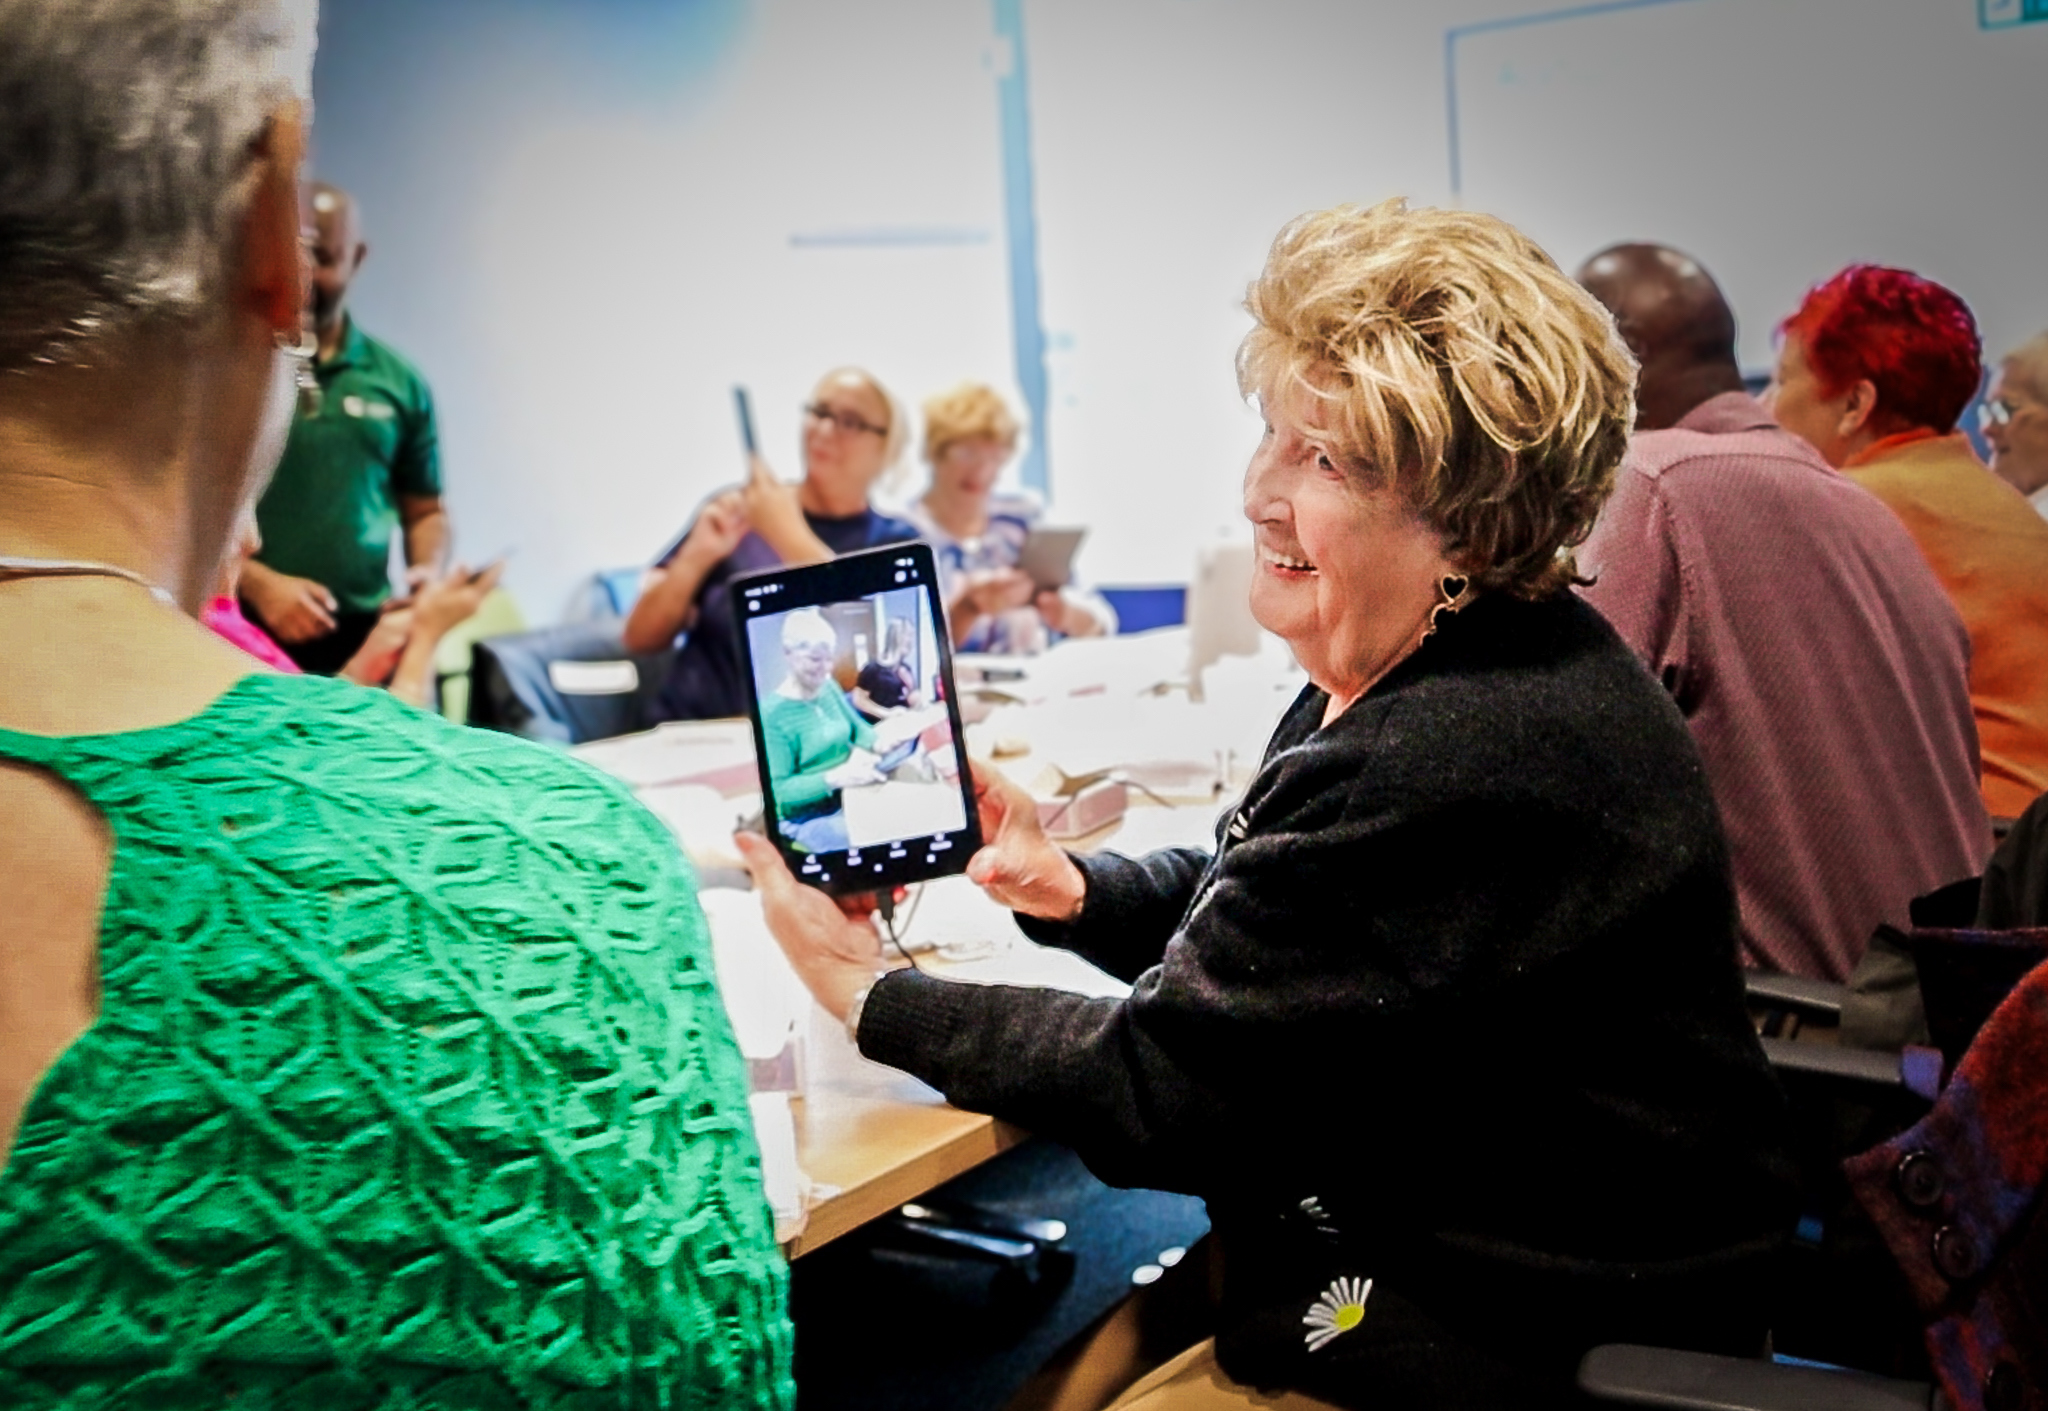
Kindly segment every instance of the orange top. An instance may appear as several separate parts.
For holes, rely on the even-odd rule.
[[[2023,495],[1987,470],[1963,434],[1939,435],[1923,431],[1885,438],[1845,464],[1843,471],[1889,506],[1908,528],[1963,619],[1971,644],[1970,690],[1979,733],[1984,801],[1992,815],[2014,817],[2048,789],[2048,524]]]

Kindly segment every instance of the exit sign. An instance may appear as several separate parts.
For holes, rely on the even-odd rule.
[[[2005,28],[2032,22],[2048,21],[2048,0],[1979,0],[1980,27],[1987,29]]]

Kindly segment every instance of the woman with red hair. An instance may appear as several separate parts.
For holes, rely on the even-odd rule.
[[[1855,264],[1809,292],[1799,309],[1781,325],[1778,361],[1767,398],[1778,421],[1888,505],[1908,527],[1963,618],[1971,641],[1970,686],[1980,741],[1983,794],[1991,814],[2012,818],[2048,789],[2048,526],[2022,495],[1987,470],[1955,424],[1978,390],[1982,375],[1979,332],[1968,306],[1951,290],[1907,271]]]

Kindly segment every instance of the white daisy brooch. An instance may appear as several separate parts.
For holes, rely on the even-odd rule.
[[[1312,1352],[1319,1350],[1340,1335],[1358,1326],[1364,1318],[1364,1306],[1372,1288],[1372,1280],[1340,1276],[1312,1304],[1302,1321],[1308,1331],[1304,1334],[1307,1349]]]

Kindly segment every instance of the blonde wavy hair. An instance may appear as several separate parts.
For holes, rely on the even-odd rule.
[[[1240,389],[1268,403],[1298,387],[1318,399],[1336,450],[1403,495],[1445,541],[1449,555],[1481,587],[1539,599],[1581,582],[1571,550],[1586,538],[1614,482],[1634,419],[1635,360],[1619,337],[1610,314],[1521,232],[1487,214],[1410,207],[1398,197],[1368,208],[1342,206],[1300,217],[1281,230],[1245,304],[1256,323],[1237,353]]]
[[[935,463],[949,446],[975,439],[989,439],[1009,449],[1015,449],[1021,425],[1003,397],[988,385],[967,381],[923,402],[925,460]]]

